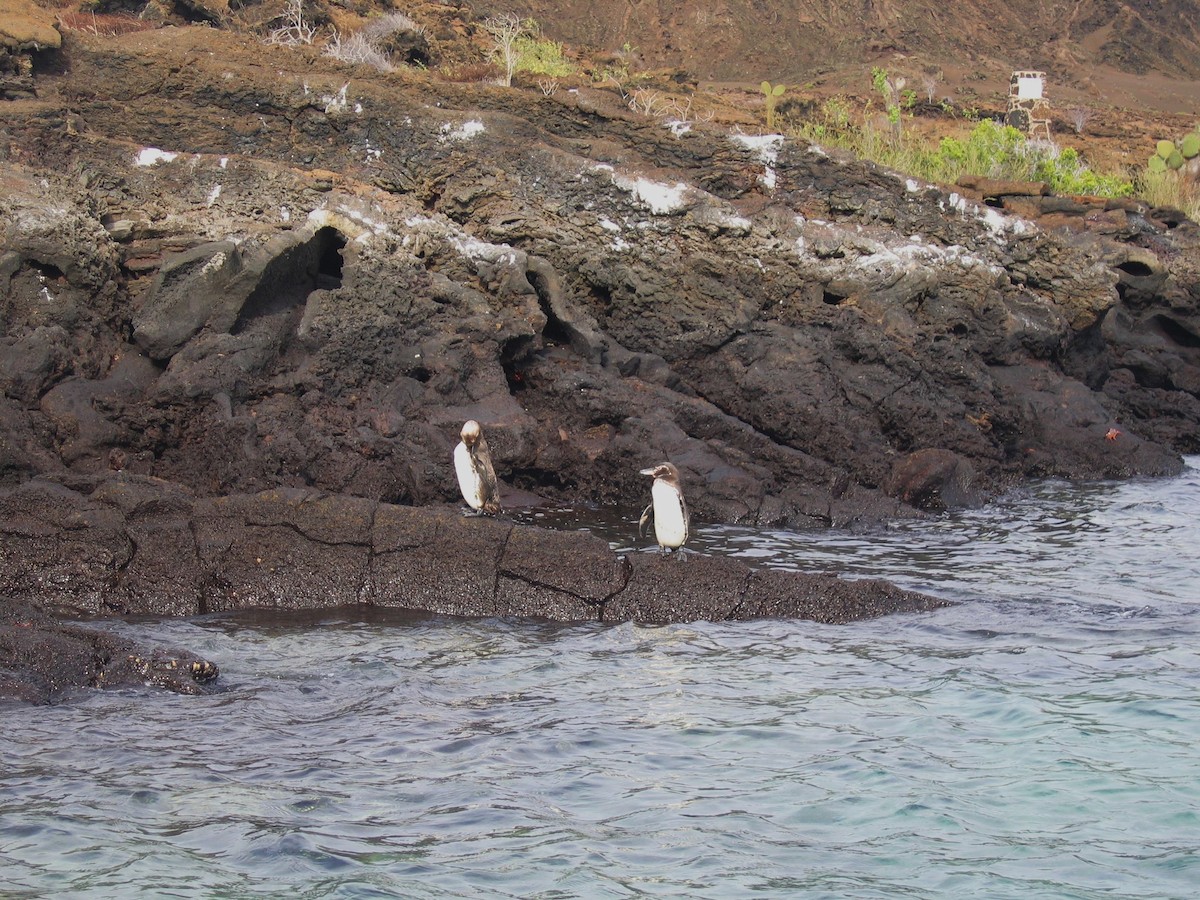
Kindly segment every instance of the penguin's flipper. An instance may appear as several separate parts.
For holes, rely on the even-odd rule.
[[[653,521],[654,516],[653,507],[653,503],[651,503],[644,510],[639,520],[639,528],[638,530],[639,538],[645,536],[645,530],[649,523]]]

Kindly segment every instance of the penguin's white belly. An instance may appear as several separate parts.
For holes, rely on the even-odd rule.
[[[454,450],[454,462],[459,485],[464,498],[471,508],[477,510],[482,508],[484,501],[484,488],[483,481],[476,469],[469,451],[465,444],[460,442]]]
[[[669,485],[656,480],[651,490],[654,515],[654,524],[657,543],[662,547],[679,548],[685,543],[687,536],[687,524],[679,493]]]

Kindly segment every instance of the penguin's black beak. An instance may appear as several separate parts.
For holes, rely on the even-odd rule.
[[[639,474],[647,476],[654,476],[656,469],[655,467],[651,467],[639,471]]]

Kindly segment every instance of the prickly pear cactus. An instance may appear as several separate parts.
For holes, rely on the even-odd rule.
[[[1179,145],[1179,151],[1184,159],[1192,159],[1200,154],[1200,131],[1193,131],[1183,138]]]
[[[1195,130],[1187,134],[1178,142],[1164,139],[1157,141],[1155,152],[1148,160],[1147,167],[1150,174],[1161,174],[1168,171],[1179,171],[1183,168],[1193,176],[1200,175],[1200,123]]]
[[[760,87],[765,96],[766,114],[766,123],[768,131],[774,131],[775,127],[775,107],[779,97],[783,94],[786,89],[784,85],[778,84],[772,86],[769,82],[764,80]]]

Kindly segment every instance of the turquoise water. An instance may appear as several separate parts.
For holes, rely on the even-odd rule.
[[[726,527],[701,528],[697,547],[742,555],[756,564],[879,576],[961,601],[952,609],[847,626],[778,621],[638,627],[337,613],[292,623],[249,617],[114,625],[131,636],[193,647],[222,665],[221,693],[186,698],[147,690],[86,693],[50,709],[0,704],[0,897],[896,897],[1193,897],[1200,874],[1200,459],[1179,479],[1117,484],[1042,484],[982,511],[865,534],[798,534]]]

